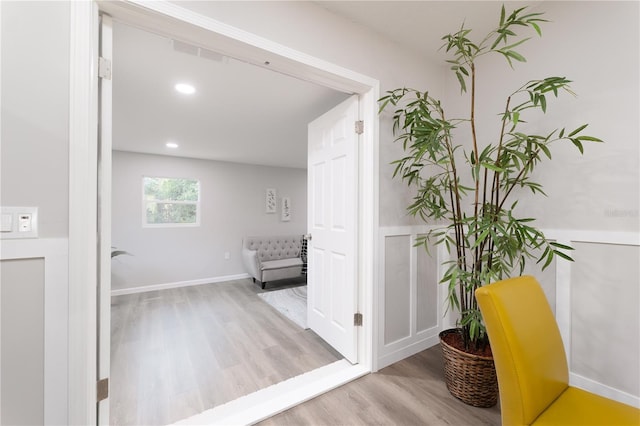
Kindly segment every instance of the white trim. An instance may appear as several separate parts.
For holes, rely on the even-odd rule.
[[[67,259],[68,253],[68,242],[65,238],[53,239],[7,240],[0,241],[0,260],[28,259],[39,258],[44,259],[44,409],[44,424],[68,424],[67,401],[67,394],[59,390],[67,388],[68,373],[67,369],[68,309],[67,291],[68,273]]]
[[[111,297],[115,296],[133,294],[161,290],[193,286],[231,281],[252,278],[248,273],[239,274],[207,278],[159,284],[145,285],[113,290],[111,292]]]
[[[361,205],[359,244],[359,300],[365,320],[359,331],[359,365],[350,367],[354,371],[371,371],[373,364],[373,335],[375,312],[372,302],[377,296],[375,267],[376,263],[378,214],[378,129],[377,102],[379,91],[379,81],[227,25],[165,1],[146,2],[135,0],[121,2],[99,1],[100,9],[121,21],[167,35],[178,33],[194,44],[214,49],[230,56],[259,65],[263,64],[265,55],[269,56],[271,69],[348,93],[358,93],[361,97],[362,117],[371,124],[366,124],[361,157],[359,196]],[[98,19],[94,2],[72,2],[71,25],[70,139],[70,169],[73,173],[70,188],[70,275],[70,297],[73,307],[70,313],[71,332],[69,363],[75,367],[69,374],[70,422],[80,424],[95,424],[95,285],[95,267],[92,262],[95,251],[95,229],[90,233],[89,218],[95,217],[87,207],[95,204],[90,192],[85,191],[87,185],[96,182],[96,173],[87,163],[87,143],[94,140],[90,132],[97,133],[95,104],[97,97],[91,84],[97,82],[95,47],[98,30]],[[84,102],[85,112],[78,109]]]
[[[97,289],[98,293],[97,324],[98,331],[97,342],[97,378],[101,380],[110,377],[111,335],[111,270],[112,262],[111,258],[112,250],[111,240],[112,208],[112,121],[112,80],[102,77],[99,81],[99,121],[97,185],[98,209],[98,282]],[[113,49],[112,42],[113,22],[109,16],[102,16],[100,20],[99,53],[101,58],[109,61],[113,60]],[[98,417],[97,424],[106,425],[110,423],[110,398],[105,398],[97,404]]]
[[[626,404],[639,408],[640,408],[640,396],[636,396],[590,379],[574,373],[570,373],[569,380],[570,385],[596,394]]]
[[[571,272],[572,262],[556,257],[555,268],[555,313],[556,319],[565,350],[567,361],[568,363],[571,359]],[[566,245],[571,245],[571,240],[555,239],[556,242]],[[550,238],[545,232],[545,237]]]
[[[179,425],[244,425],[253,424],[279,413],[365,375],[370,372],[362,366],[352,366],[347,360],[340,360],[333,363],[271,386],[175,423]]]
[[[79,424],[90,425],[96,423],[97,329],[97,222],[97,126],[98,102],[97,79],[98,45],[98,10],[94,2],[70,2],[70,45],[69,152],[69,294],[68,404],[68,424]]]
[[[439,337],[437,331],[435,335],[427,336],[420,340],[411,342],[406,346],[396,349],[381,356],[378,360],[379,368],[383,368],[387,366],[407,358],[429,348],[433,347],[439,343]]]
[[[1,55],[2,49],[2,3],[0,0],[0,73],[2,69],[2,53]],[[2,114],[0,113],[0,156],[1,154],[1,150],[2,142],[1,144],[2,126]],[[2,94],[2,90],[1,77],[0,80],[0,111],[3,111],[1,106]],[[2,364],[1,360],[2,346],[0,342],[0,367]],[[2,419],[2,405],[0,402],[0,419]],[[2,401],[2,396],[1,385],[0,388],[0,401]],[[1,170],[2,172],[1,160],[0,163],[0,176],[2,176]],[[2,382],[1,377],[1,367],[0,370],[0,383]],[[1,305],[1,292],[0,290],[0,307]],[[2,200],[1,192],[0,188],[0,200]],[[0,255],[2,254],[0,248]],[[1,343],[1,337],[0,340]]]
[[[547,229],[541,229],[546,238],[557,241],[583,242],[588,243],[608,244],[623,245],[640,246],[640,232],[618,231],[592,230],[569,230]]]
[[[360,96],[359,104],[360,112],[360,117],[365,123],[363,132],[360,136],[361,145],[358,150],[359,154],[359,221],[357,248],[358,252],[358,276],[359,282],[358,307],[363,316],[363,327],[360,328],[358,336],[358,360],[360,364],[370,371],[375,371],[376,349],[374,345],[374,335],[376,328],[377,305],[373,302],[379,298],[379,277],[376,273],[376,265],[378,258],[379,198],[379,121],[377,113],[377,101],[379,97],[379,81],[366,78],[362,80],[371,85],[370,90]]]
[[[190,40],[203,47],[213,47],[219,53],[263,67],[265,54],[269,55],[269,64],[268,68],[331,88],[348,93],[356,93],[363,94],[378,86],[378,80],[283,45],[192,11],[167,1],[130,0],[122,2],[115,2],[98,0],[101,9],[125,22],[151,29],[155,32],[167,35],[184,30],[185,25],[197,27],[211,32],[203,38],[195,34],[189,34]],[[166,29],[156,25],[159,20],[164,20],[164,16],[177,19],[171,23],[164,22],[171,27]],[[373,115],[377,116],[377,107]],[[302,74],[303,69],[307,72]]]

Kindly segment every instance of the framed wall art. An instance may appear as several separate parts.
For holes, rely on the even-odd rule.
[[[287,222],[285,221],[290,221],[291,217],[291,201],[289,197],[283,197],[282,199],[281,214],[281,220]]]
[[[276,213],[277,209],[276,196],[276,189],[274,188],[267,188],[266,191],[265,205],[266,209],[266,213]]]

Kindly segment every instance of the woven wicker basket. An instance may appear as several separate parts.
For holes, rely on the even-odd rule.
[[[485,357],[469,354],[452,347],[442,340],[443,336],[450,333],[460,333],[458,329],[443,330],[439,335],[443,354],[446,386],[452,395],[469,405],[486,408],[496,405],[498,398],[498,384],[494,363],[492,357]]]

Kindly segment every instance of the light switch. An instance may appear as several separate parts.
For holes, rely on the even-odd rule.
[[[13,215],[9,213],[10,214],[3,213],[1,216],[0,232],[10,232],[12,231],[13,219]]]

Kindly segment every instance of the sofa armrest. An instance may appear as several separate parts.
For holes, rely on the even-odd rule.
[[[246,268],[248,273],[254,278],[261,281],[261,277],[260,264],[258,259],[257,250],[251,250],[246,248],[242,248],[242,254],[243,262]]]

